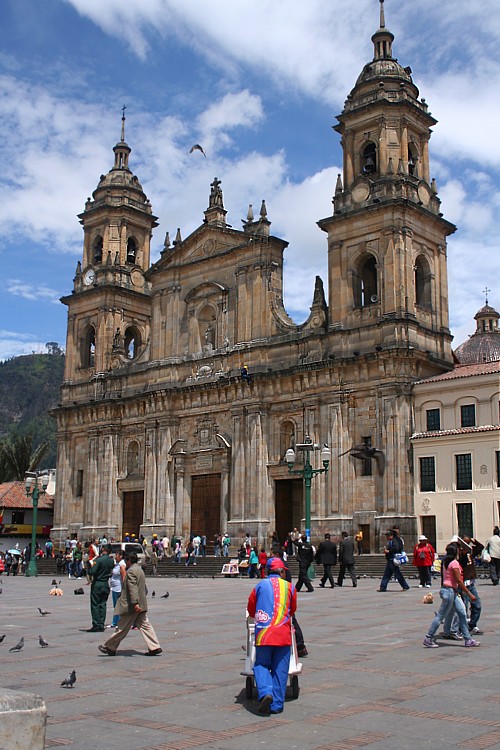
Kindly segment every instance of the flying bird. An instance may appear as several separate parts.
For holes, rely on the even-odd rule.
[[[354,446],[338,455],[340,457],[348,453],[353,457],[362,460],[371,460],[375,459],[380,474],[383,474],[385,466],[385,456],[383,451],[373,446],[362,444]]]
[[[160,597],[166,599],[169,597],[169,593],[168,591],[163,595]]]
[[[76,674],[75,670],[73,670],[68,677],[61,682],[61,686],[63,686],[67,688],[73,688],[73,686],[76,681]]]
[[[0,635],[0,643],[3,642],[3,641],[6,636],[4,633],[1,637]]]
[[[40,608],[38,608],[40,615],[45,616],[51,614],[51,612],[44,610],[43,610]]]
[[[13,651],[20,652],[24,645],[24,637],[22,637],[18,644],[9,649],[9,652],[15,652]]]
[[[196,150],[200,151],[206,159],[206,155],[204,151],[204,150],[200,144],[194,144],[191,148],[189,152],[190,154],[192,153]]]
[[[49,643],[44,639],[42,635],[39,635],[39,645],[43,648],[45,648],[49,646]]]

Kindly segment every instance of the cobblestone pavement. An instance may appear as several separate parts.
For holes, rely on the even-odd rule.
[[[445,747],[500,749],[500,683],[497,663],[500,641],[500,589],[483,580],[478,585],[483,604],[481,648],[465,649],[460,643],[438,639],[440,649],[423,649],[422,640],[435,608],[421,603],[423,592],[413,580],[411,590],[404,593],[394,581],[386,594],[376,592],[378,580],[361,579],[357,588],[315,589],[314,594],[299,593],[298,619],[304,631],[309,654],[303,661],[299,699],[288,699],[283,715],[259,716],[256,701],[246,699],[244,678],[245,606],[253,582],[245,579],[147,579],[150,590],[150,617],[164,650],[162,656],[145,658],[145,645],[139,632],[131,631],[117,657],[102,656],[97,647],[109,634],[80,632],[90,626],[89,587],[84,585],[85,596],[74,596],[73,589],[84,582],[63,580],[64,597],[49,597],[50,579],[3,578],[0,606],[1,664],[0,683],[3,688],[36,693],[45,699],[48,713],[46,747],[95,748],[138,750],[226,749],[260,747],[312,750],[355,748],[393,750]],[[60,682],[75,668],[78,681],[73,689],[60,688]],[[23,635],[26,642],[21,653],[8,653]],[[38,645],[39,634],[51,644],[47,649]],[[38,606],[52,613],[42,618]],[[159,598],[168,590],[169,599]]]

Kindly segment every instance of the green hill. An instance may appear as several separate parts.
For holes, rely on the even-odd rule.
[[[48,354],[34,354],[16,357],[0,363],[0,440],[15,434],[33,433],[33,448],[47,439],[50,447],[39,468],[54,468],[56,464],[56,422],[47,412],[59,402],[59,389],[63,379],[65,354],[57,345],[47,344]]]

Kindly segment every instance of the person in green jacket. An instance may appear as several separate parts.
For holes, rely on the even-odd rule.
[[[100,556],[96,558],[94,563],[89,570],[89,574],[91,580],[90,604],[92,620],[92,627],[86,632],[103,632],[104,630],[106,615],[106,606],[110,591],[109,581],[114,565],[114,560],[110,557],[111,547],[108,545],[103,545]]]

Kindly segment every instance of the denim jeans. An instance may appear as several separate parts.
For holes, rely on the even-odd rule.
[[[451,631],[453,618],[454,618],[455,613],[458,619],[458,627],[463,636],[467,640],[471,638],[467,622],[467,617],[465,605],[463,600],[458,591],[455,596],[454,605],[454,610],[449,611],[446,615],[443,628],[445,634],[449,634]]]
[[[392,559],[387,560],[385,571],[382,578],[379,587],[381,591],[385,591],[389,582],[394,575],[401,586],[405,590],[410,588],[403,575],[401,571],[399,566],[394,563]]]
[[[450,612],[454,612],[454,607],[455,593],[453,589],[449,587],[442,587],[440,590],[441,603],[440,607],[433,620],[427,633],[427,638],[433,638],[438,629],[440,624]]]
[[[481,612],[482,607],[480,598],[475,587],[475,581],[471,580],[466,586],[471,594],[475,596],[477,600],[471,601],[468,596],[464,598],[464,603],[466,614],[469,619],[469,630],[471,630],[477,626]],[[451,631],[452,632],[457,632],[460,628],[458,615],[456,613],[451,623]],[[444,631],[445,633],[451,632],[448,630],[446,630],[446,622],[445,625]],[[469,615],[469,606],[470,608],[470,618]]]

